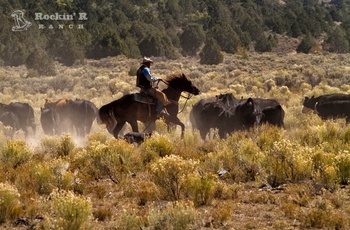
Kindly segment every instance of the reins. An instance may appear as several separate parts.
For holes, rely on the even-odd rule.
[[[188,100],[192,98],[193,94],[189,93],[188,94],[187,96],[183,96],[180,92],[180,97],[185,98],[186,100],[183,107],[182,108],[178,113],[179,114],[183,112],[186,105],[188,101]],[[170,86],[169,83],[163,80],[162,80],[164,84],[166,84],[168,87],[169,88],[177,92],[177,90]],[[158,82],[157,86],[159,84],[159,80]]]
[[[189,99],[192,99],[190,98],[194,95],[190,93],[189,92],[187,97],[186,97],[180,94],[180,96],[186,99],[186,100],[183,107],[182,108],[178,113],[179,114],[183,112],[186,105]]]
[[[182,108],[177,114],[179,114],[183,112],[185,107],[187,104],[188,100],[192,98],[193,94],[189,92],[187,96],[183,96],[180,92],[180,97],[185,98],[186,100],[183,107]],[[169,83],[163,80],[160,80],[157,82],[155,87],[158,88],[159,82],[161,81],[169,87],[167,88],[169,88],[175,91],[175,92],[179,92],[177,90],[172,87],[171,87]],[[150,104],[147,100],[148,104],[147,102],[149,109],[148,107],[149,111],[149,112],[148,116],[150,117],[151,116],[150,109]],[[143,131],[144,132],[151,124],[151,122],[149,122],[145,127]],[[173,103],[178,104],[178,101],[170,100],[168,101],[171,101]]]

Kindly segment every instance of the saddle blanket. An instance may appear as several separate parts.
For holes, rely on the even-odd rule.
[[[157,100],[153,97],[146,95],[147,94],[134,93],[133,96],[135,101],[142,103],[149,104],[155,104]]]

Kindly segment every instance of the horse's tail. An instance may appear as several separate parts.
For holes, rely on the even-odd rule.
[[[110,112],[111,108],[110,104],[108,104],[103,106],[98,110],[97,119],[97,123],[100,124],[106,124],[106,125],[111,122],[108,121],[111,119],[111,115]]]
[[[108,130],[114,130],[114,129],[118,122],[117,121],[113,108],[113,104],[111,103],[101,107],[98,111],[97,122],[99,124],[105,124]]]

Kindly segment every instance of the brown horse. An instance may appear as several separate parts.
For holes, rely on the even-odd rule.
[[[101,107],[98,113],[100,123],[105,124],[108,131],[117,138],[120,131],[126,122],[130,124],[133,132],[138,132],[138,126],[137,121],[140,121],[144,123],[148,122],[152,123],[157,119],[157,115],[155,105],[153,104],[142,103],[134,100],[134,94],[127,94],[112,102]],[[183,138],[185,126],[184,125],[177,116],[179,109],[178,102],[182,92],[187,92],[196,95],[200,93],[199,89],[183,74],[178,75],[172,75],[167,78],[168,87],[162,91],[172,103],[165,107],[170,115],[165,117],[165,121],[169,127],[170,123],[181,126],[181,135]]]

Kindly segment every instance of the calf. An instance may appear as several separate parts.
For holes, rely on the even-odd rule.
[[[151,136],[151,133],[147,134],[149,133],[147,133],[130,132],[124,135],[124,141],[125,139],[128,143],[133,144],[133,143],[140,144],[144,142],[146,138]]]

